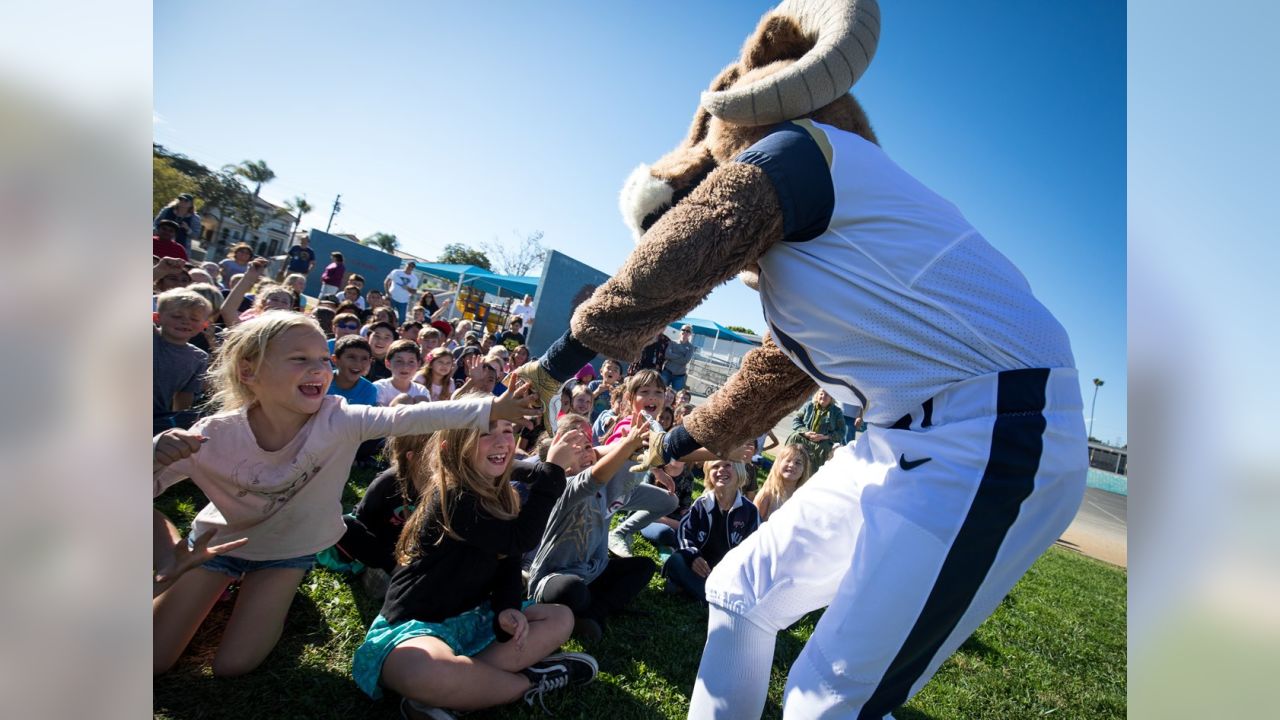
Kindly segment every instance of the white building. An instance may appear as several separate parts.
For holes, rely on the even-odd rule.
[[[232,218],[222,219],[220,209],[214,208],[201,216],[204,229],[200,243],[205,248],[206,259],[217,260],[225,256],[229,247],[241,242],[247,243],[253,248],[255,255],[268,257],[278,255],[287,251],[294,218],[287,209],[273,204],[259,197],[254,208],[261,224],[255,228],[248,228]]]

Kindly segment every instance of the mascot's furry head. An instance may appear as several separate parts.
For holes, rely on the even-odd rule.
[[[663,214],[691,192],[717,165],[727,162],[766,134],[769,127],[780,122],[808,117],[828,125],[848,130],[876,143],[867,116],[848,91],[867,68],[876,49],[880,32],[880,13],[876,0],[786,0],[765,16],[743,48],[740,59],[720,72],[703,96],[687,137],[677,148],[650,166],[637,166],[625,184],[620,197],[620,210],[637,240]]]

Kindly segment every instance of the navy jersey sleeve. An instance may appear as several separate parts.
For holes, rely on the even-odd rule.
[[[755,165],[764,171],[775,187],[784,216],[784,240],[794,242],[809,240],[821,235],[828,227],[833,213],[835,200],[829,156],[806,126],[789,122],[780,125],[771,133],[740,154],[734,161]]]

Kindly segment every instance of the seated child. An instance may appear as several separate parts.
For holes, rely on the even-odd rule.
[[[191,479],[211,501],[197,516],[186,540],[162,513],[153,509],[153,661],[156,674],[168,670],[177,660],[227,585],[243,577],[232,613],[212,662],[214,676],[235,676],[254,670],[276,645],[295,591],[319,551],[335,543],[344,534],[340,499],[360,442],[394,434],[424,434],[451,427],[488,428],[492,422],[517,420],[533,412],[527,387],[503,397],[387,408],[353,405],[325,394],[333,378],[324,335],[312,318],[290,311],[269,311],[229,330],[210,371],[217,414],[201,419],[189,431],[172,429],[153,439],[153,497],[183,479]]]
[[[767,521],[771,514],[781,507],[791,496],[810,477],[809,456],[800,445],[786,445],[778,454],[766,480],[754,501],[759,513],[761,522]]]
[[[390,371],[392,376],[373,383],[378,392],[378,405],[389,405],[394,398],[401,394],[407,394],[413,397],[430,397],[428,389],[412,380],[422,365],[421,350],[416,342],[408,339],[400,339],[393,342],[387,351],[384,362]]]
[[[596,417],[593,421],[592,429],[594,437],[603,438],[608,437],[613,427],[624,411],[625,405],[625,399],[622,392],[616,391],[612,393],[610,407]]]
[[[615,359],[605,359],[601,365],[601,378],[589,383],[588,388],[593,394],[593,405],[590,419],[594,422],[600,415],[611,407],[611,393],[619,388],[622,380],[621,364]]]
[[[423,328],[423,323],[415,321],[409,321],[402,324],[399,331],[399,337],[402,339],[407,339],[417,343],[421,332]]]
[[[349,405],[378,405],[378,389],[364,377],[372,361],[372,350],[368,341],[356,334],[348,334],[340,337],[335,342],[331,359],[336,369],[333,382],[329,385],[328,394],[337,395],[346,399]]]
[[[444,345],[444,339],[440,330],[434,327],[424,327],[417,337],[425,357],[429,355],[431,351]]]
[[[679,534],[680,548],[663,564],[663,573],[667,580],[667,592],[683,592],[705,603],[705,582],[712,569],[724,556],[758,528],[760,521],[756,508],[739,490],[745,479],[743,464],[720,460],[714,460],[704,463],[705,491],[694,503],[680,525]]]
[[[597,673],[596,661],[586,654],[552,654],[570,635],[573,614],[563,606],[533,605],[523,608],[519,555],[536,544],[553,506],[565,487],[564,469],[581,450],[565,440],[552,445],[546,462],[524,470],[530,490],[528,503],[522,504],[510,482],[514,444],[513,423],[496,419],[485,429],[444,430],[435,434],[427,443],[425,467],[419,464],[421,499],[402,531],[396,547],[397,561],[384,603],[352,661],[356,685],[376,699],[386,687],[405,697],[405,717],[438,717],[433,708],[468,711],[501,705],[522,698],[530,705],[551,690],[592,681]],[[444,404],[430,402],[414,406],[430,408]]]
[[[436,347],[426,354],[424,365],[414,379],[418,383],[427,389],[429,397],[433,400],[449,399],[455,390],[453,375],[455,362],[452,353],[444,347]]]
[[[570,412],[584,417],[588,417],[592,409],[593,397],[591,392],[585,384],[580,383],[572,389],[569,413]]]
[[[658,486],[643,484],[644,474],[635,473],[626,496],[618,501],[612,511],[633,510],[632,514],[618,524],[609,535],[609,551],[620,557],[630,557],[632,535],[658,518],[666,515],[676,508],[677,502],[675,495]],[[612,444],[629,433],[632,423],[638,421],[645,425],[646,433],[651,428],[650,423],[657,421],[665,402],[666,386],[659,373],[651,368],[637,372],[628,379],[622,393],[627,415],[620,418],[609,433],[605,445]]]
[[[658,551],[668,553],[679,547],[678,534],[679,524],[691,507],[694,481],[693,474],[683,461],[673,460],[663,467],[652,469],[646,479],[647,483],[659,486],[676,495],[678,503],[676,509],[641,529],[641,533]]]
[[[391,344],[396,341],[395,328],[391,323],[383,321],[376,321],[362,330],[362,334],[368,339],[372,351],[373,359],[366,377],[373,382],[391,377],[391,371],[384,361]]]
[[[189,343],[192,339],[203,332],[213,311],[211,303],[201,294],[182,288],[164,291],[157,298],[156,310],[153,316],[153,434],[174,427],[187,427],[196,420],[196,414],[191,411],[209,360],[209,354]]]
[[[563,494],[554,506],[530,570],[530,597],[538,602],[559,603],[570,607],[576,619],[574,634],[584,640],[600,639],[609,615],[624,607],[647,585],[656,568],[652,560],[644,557],[609,559],[607,537],[611,503],[626,492],[631,477],[625,470],[631,455],[640,449],[649,431],[645,423],[638,423],[624,438],[603,449],[603,455],[598,460],[589,445],[566,471],[570,476]],[[566,414],[556,437],[564,437],[566,433],[578,433],[586,418]]]

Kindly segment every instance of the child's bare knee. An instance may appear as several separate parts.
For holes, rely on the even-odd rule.
[[[558,604],[548,605],[548,620],[558,636],[562,636],[566,638],[570,635],[573,629],[575,620],[573,612],[568,606]]]

